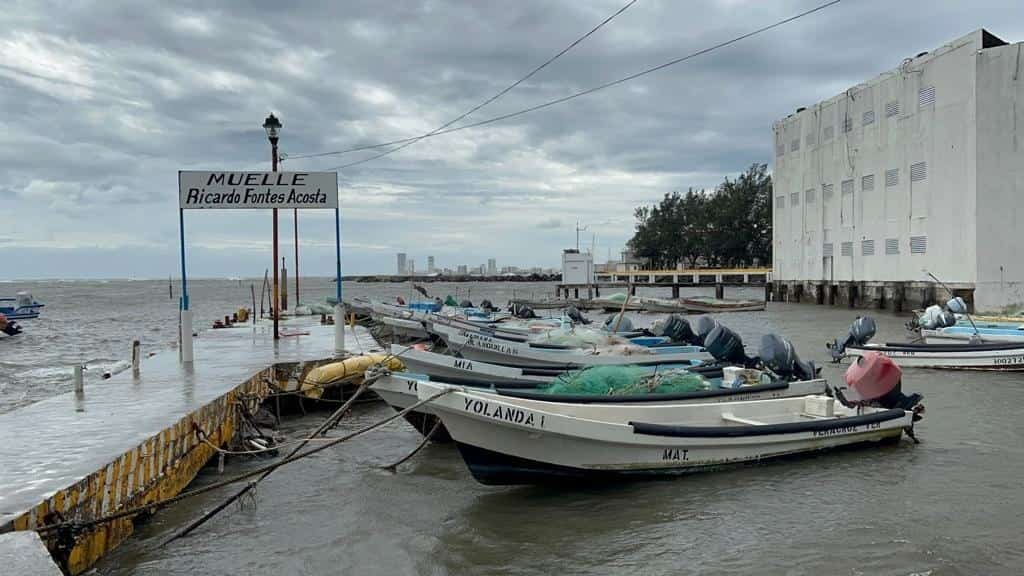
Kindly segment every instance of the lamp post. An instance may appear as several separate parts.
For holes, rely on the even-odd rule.
[[[279,275],[277,267],[278,255],[278,208],[272,208],[273,226],[273,268],[274,272],[273,285],[273,313],[274,339],[278,341],[280,337],[279,330],[279,310],[280,306],[279,293]],[[272,172],[278,172],[278,150],[279,132],[282,125],[277,117],[272,112],[265,120],[263,126],[272,147]]]

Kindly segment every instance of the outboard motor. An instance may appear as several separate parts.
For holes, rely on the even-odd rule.
[[[817,377],[819,370],[812,362],[803,362],[798,356],[791,342],[776,334],[765,334],[761,339],[759,352],[758,356],[764,366],[785,380],[809,380]]]
[[[491,301],[487,299],[485,299],[480,302],[479,308],[486,311],[490,312],[496,310]]]
[[[937,305],[933,305],[926,308],[919,321],[920,327],[924,329],[937,329],[954,326],[956,323],[956,318],[954,312],[950,310],[944,310]],[[957,298],[949,301],[954,307],[959,305],[953,301],[959,299],[959,304],[963,304],[963,309],[967,309],[961,298]]]
[[[619,315],[617,314],[612,314],[604,321],[604,328],[610,332],[616,328],[616,323],[618,323],[618,332],[634,332],[634,327],[630,318],[623,315],[621,321],[618,321]]]
[[[699,339],[700,340],[699,344],[707,346],[706,345],[708,335],[713,331],[713,329],[719,326],[719,322],[709,316],[700,316],[693,322],[693,330]]]
[[[954,314],[967,314],[968,312],[966,302],[960,297],[954,297],[947,302],[946,307],[948,311]]]
[[[741,365],[747,367],[755,364],[754,360],[746,356],[742,340],[737,334],[727,327],[718,324],[707,336],[704,340],[704,347],[718,362]]]
[[[574,305],[570,304],[565,311],[566,316],[570,319],[577,324],[590,324],[591,322],[589,319],[582,315],[582,314]]]
[[[467,299],[464,299],[466,300],[462,300],[459,304],[459,307],[464,308],[472,308],[474,307],[471,301]]]
[[[874,406],[888,409],[899,408],[905,410],[911,410],[915,413],[914,420],[919,420],[924,410],[919,404],[923,397],[916,393],[908,395],[903,394],[901,388],[901,369],[892,359],[878,352],[870,351],[859,357],[846,371],[844,377],[847,388],[834,390],[837,399],[847,407],[866,406]]]
[[[876,325],[872,317],[867,316],[856,318],[849,330],[848,335],[841,344],[838,339],[826,345],[830,350],[834,362],[839,362],[844,355],[846,347],[851,346],[864,346],[876,334]]]
[[[0,313],[0,331],[10,336],[18,335],[22,330],[16,322],[8,320],[4,314]]]
[[[677,314],[670,314],[669,316],[652,324],[651,333],[656,336],[661,336],[668,337],[672,343],[681,343],[695,345],[702,345],[703,341],[694,332],[688,320]]]
[[[537,318],[537,316],[531,308],[527,306],[518,306],[515,311],[515,317],[522,319],[530,319]]]

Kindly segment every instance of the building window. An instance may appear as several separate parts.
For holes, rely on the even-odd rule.
[[[841,242],[841,256],[853,256],[853,242]]]
[[[886,117],[898,116],[900,112],[900,106],[899,101],[895,100],[886,103],[885,108],[885,113]]]
[[[809,147],[815,145],[815,134],[809,132],[806,136],[806,145]]]
[[[862,191],[870,191],[874,190],[874,175],[870,174],[861,177],[861,183]]]
[[[911,182],[916,182],[925,180],[927,177],[927,162],[918,162],[910,166],[910,178]]]
[[[869,256],[874,255],[874,243],[873,239],[865,239],[861,241],[862,253],[863,256]]]
[[[783,209],[785,206],[785,196],[777,196],[776,199],[776,208],[779,209]]]
[[[885,171],[885,183],[886,187],[893,187],[899,184],[899,169],[890,169]]]
[[[899,255],[899,238],[886,238],[885,241],[885,251],[886,255]]]
[[[935,89],[933,85],[919,89],[918,100],[919,108],[924,108],[935,103]]]
[[[845,134],[851,131],[853,126],[852,122],[852,118],[847,116],[843,120],[842,129]]]
[[[800,196],[799,192],[793,192],[790,196],[791,202],[791,206],[798,206],[799,204],[799,200]]]
[[[853,226],[854,220],[854,197],[853,193],[854,183],[853,179],[841,181],[841,211],[840,218],[842,226]]]
[[[927,236],[910,236],[910,250],[911,254],[922,254],[926,253],[927,247]]]
[[[832,242],[828,242],[823,244],[823,257],[828,258],[833,257],[834,253],[834,246]]]
[[[792,140],[790,150],[791,152],[800,150],[800,138],[796,138]]]
[[[875,119],[875,114],[873,110],[868,110],[863,113],[862,118],[862,125],[866,126],[874,123]]]
[[[776,146],[776,156],[780,156],[784,155],[785,151],[785,146],[782,142],[778,142]]]
[[[805,204],[811,204],[815,203],[816,198],[815,197],[816,190],[813,188],[805,190]]]
[[[834,135],[834,126],[829,125],[829,126],[824,127],[823,132],[823,141],[827,141],[832,139]]]
[[[834,190],[833,184],[823,184],[822,189],[823,194],[823,198],[827,200],[833,195],[833,188]]]

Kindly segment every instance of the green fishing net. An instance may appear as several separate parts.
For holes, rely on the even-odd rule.
[[[550,394],[621,395],[666,394],[677,394],[711,389],[710,383],[698,374],[679,369],[655,370],[651,368],[636,366],[597,366],[578,371],[570,372],[555,380],[548,386],[538,390]]]

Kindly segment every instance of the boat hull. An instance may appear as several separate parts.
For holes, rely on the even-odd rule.
[[[844,352],[848,356],[861,356],[870,351],[877,352],[889,357],[902,367],[911,367],[967,370],[1024,371],[1024,343],[1019,346],[1011,344],[984,346],[976,346],[961,343],[957,344],[932,344],[909,346],[870,344],[860,347],[847,347]],[[960,351],[955,348],[965,348]]]
[[[526,409],[504,402],[499,398],[454,390],[435,400],[432,409],[441,419],[451,436],[460,446],[460,451],[475,479],[486,484],[516,484],[544,482],[567,478],[618,475],[647,475],[684,474],[861,444],[870,444],[899,439],[905,428],[912,426],[912,414],[901,410],[886,411],[885,420],[859,422],[858,417],[840,418],[824,423],[832,428],[766,434],[727,436],[685,436],[657,435],[641,432],[643,425],[637,423],[606,422]],[[722,416],[731,408],[730,403],[689,407]],[[419,398],[425,399],[443,390],[442,386],[425,384],[419,387]],[[766,404],[783,400],[740,404]]]

